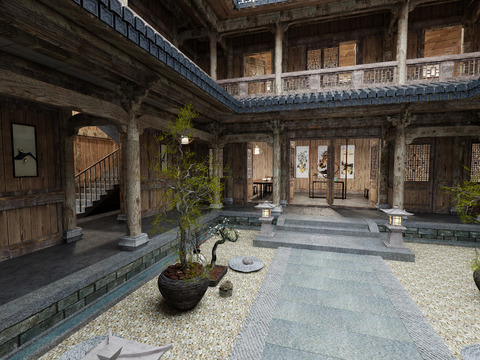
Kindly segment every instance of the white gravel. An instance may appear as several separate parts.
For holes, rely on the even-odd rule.
[[[475,254],[475,250],[471,248],[413,243],[407,243],[410,250],[415,253],[415,262],[411,263],[396,261],[386,261],[392,271],[423,313],[451,351],[457,358],[461,358],[461,349],[469,344],[480,343],[480,293],[473,280],[473,271],[468,267]]]
[[[241,236],[237,243],[227,243],[219,246],[217,252],[217,264],[227,265],[230,258],[247,254],[264,260],[265,267],[258,272],[246,274],[234,272],[230,269],[222,282],[228,279],[234,284],[233,297],[223,298],[218,295],[218,287],[208,289],[200,304],[193,310],[186,312],[178,312],[169,308],[164,302],[158,290],[155,278],[88,324],[42,357],[41,360],[55,360],[71,347],[91,337],[106,334],[110,327],[115,335],[157,346],[173,343],[174,347],[164,355],[161,359],[228,359],[245,320],[275,253],[275,249],[255,248],[251,242],[258,232],[251,230],[240,230]],[[473,282],[472,273],[468,265],[474,254],[474,249],[470,248],[410,243],[406,245],[416,254],[416,263],[386,261],[390,268],[456,357],[460,358],[461,348],[474,343],[480,343],[480,293]],[[211,249],[216,239],[209,239],[202,247],[202,252],[209,261]]]

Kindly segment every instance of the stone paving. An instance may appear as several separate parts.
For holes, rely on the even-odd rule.
[[[437,360],[452,359],[450,352],[397,280],[382,259],[378,257],[283,248],[279,248],[229,360],[256,359],[333,359],[390,359],[433,359]]]

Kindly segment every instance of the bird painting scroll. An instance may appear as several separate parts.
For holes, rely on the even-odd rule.
[[[13,165],[14,177],[34,177],[38,176],[37,152],[36,145],[36,130],[35,126],[12,123],[11,125],[12,133],[12,145]]]
[[[296,149],[296,177],[299,178],[308,178],[309,174],[308,169],[309,171],[309,146],[297,146]]]

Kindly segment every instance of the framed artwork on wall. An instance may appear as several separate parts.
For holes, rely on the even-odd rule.
[[[309,146],[297,146],[296,149],[296,178],[308,178],[309,176]]]
[[[345,145],[341,145],[341,155],[340,178],[345,178],[345,174],[347,175],[347,179],[354,179],[355,145],[348,145],[348,149]]]
[[[328,150],[328,146],[324,145],[320,145],[322,146],[318,146],[318,161],[317,168],[319,176],[320,177],[328,178],[327,177],[327,168]]]
[[[11,123],[12,143],[13,171],[16,178],[21,177],[37,177],[38,175],[37,150],[36,137],[36,126],[13,123]]]

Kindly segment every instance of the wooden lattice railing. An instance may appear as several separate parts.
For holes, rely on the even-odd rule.
[[[396,79],[397,61],[324,69],[285,73],[281,75],[282,87],[282,94],[308,93],[332,90],[365,88],[396,85]],[[407,84],[446,81],[463,80],[480,76],[480,52],[473,53],[407,60]],[[218,84],[233,97],[239,98],[274,95],[275,75],[264,75],[262,76],[219,80]]]

